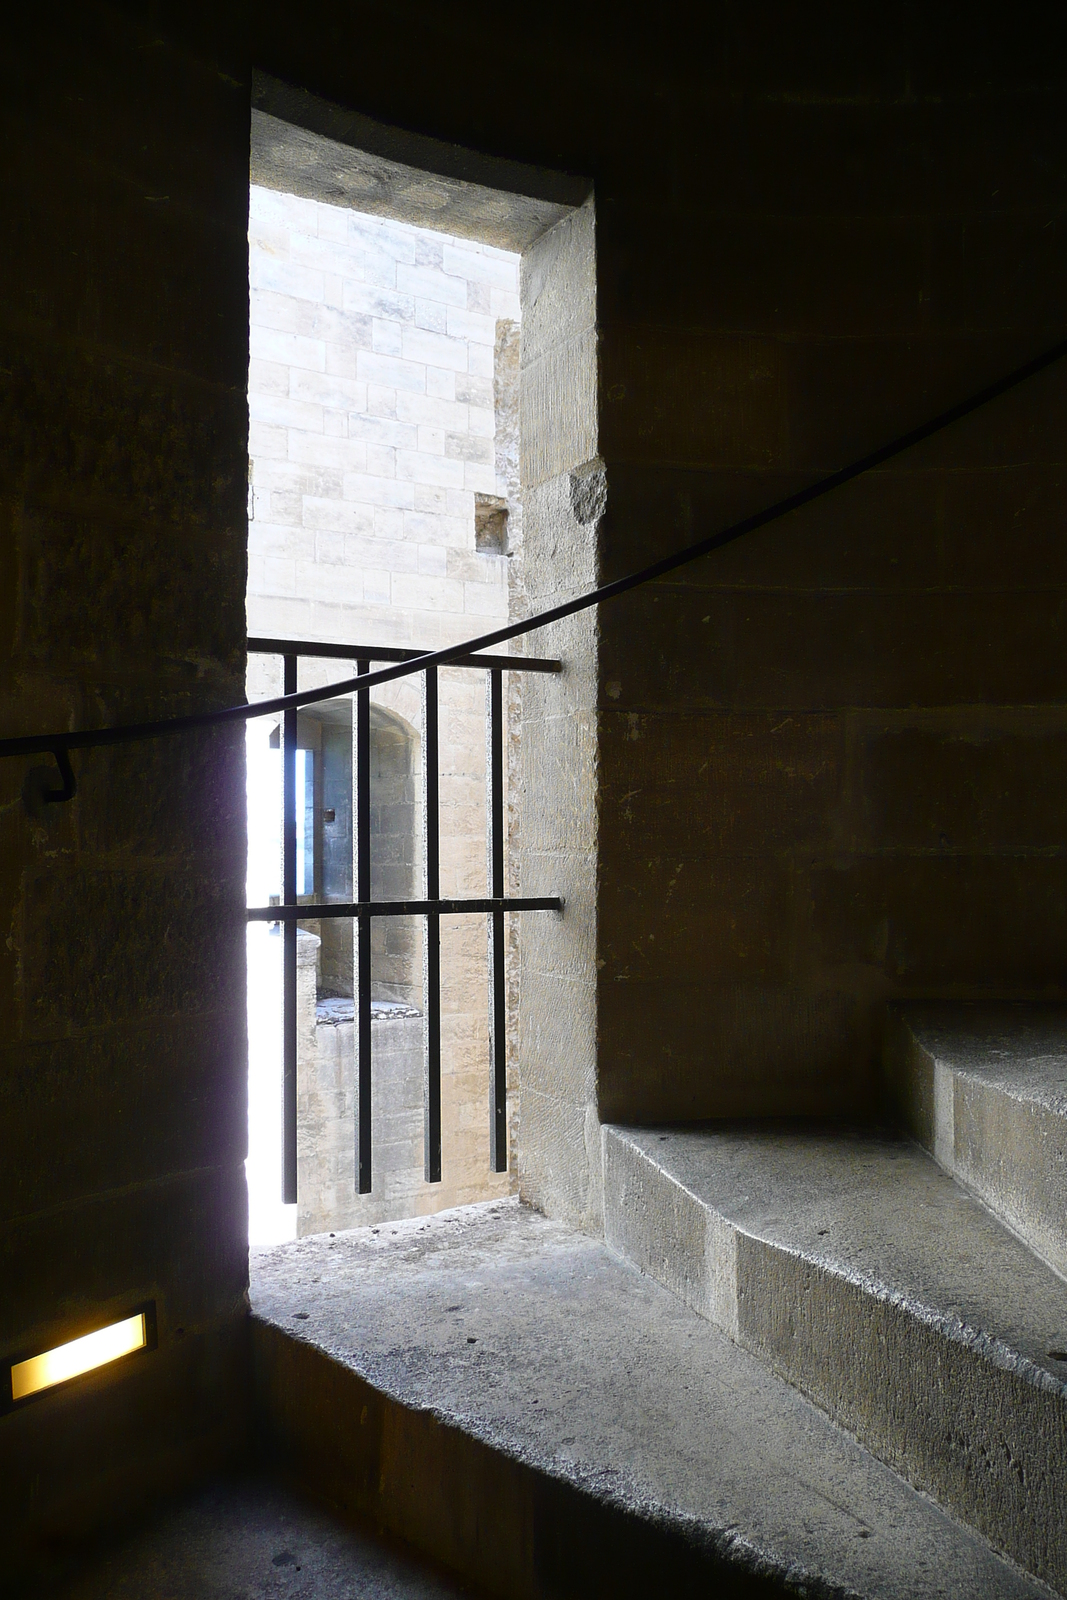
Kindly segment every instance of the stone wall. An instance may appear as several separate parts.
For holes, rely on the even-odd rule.
[[[1063,815],[1055,777],[1067,747],[1056,668],[1065,602],[1057,507],[1067,377],[1059,368],[901,462],[724,553],[600,611],[597,669],[596,1005],[582,1009],[596,1040],[596,1076],[583,1078],[589,1114],[625,1120],[768,1113],[867,1114],[875,1108],[878,1044],[886,1002],[895,995],[1062,996],[1067,937],[1061,890]],[[391,126],[591,177],[596,190],[598,443],[609,489],[594,560],[610,578],[774,500],[965,395],[1060,335],[1064,242],[1062,65],[1021,21],[1005,15],[964,31],[948,5],[895,15],[768,6],[727,16],[701,40],[667,11],[638,31],[609,30],[597,8],[572,8],[560,32],[547,20],[464,40],[463,73],[480,93],[459,97],[438,62],[452,53],[445,26],[420,12],[434,42],[391,75],[380,64],[403,56],[407,11],[331,35],[343,48],[327,62],[272,9],[256,13],[259,65]],[[588,1185],[576,1113],[563,1148],[548,1137],[542,1203],[571,1214]],[[545,544],[538,584],[566,588],[582,544],[564,536]],[[567,1042],[547,1083],[571,1081]],[[541,479],[540,439],[524,471]],[[515,75],[497,70],[512,41]]]
[[[499,493],[493,401],[498,322],[518,319],[518,260],[506,251],[253,185],[249,216],[250,334],[249,394],[252,509],[249,539],[249,631],[287,637],[429,645],[455,641],[507,614],[506,560],[474,548],[474,496]]]
[[[508,617],[508,567],[521,545],[517,466],[518,257],[511,251],[253,184],[250,204],[249,519],[248,626],[253,635],[433,648],[481,632]],[[421,1023],[385,1021],[374,1024],[374,1192],[356,1194],[352,1164],[355,1105],[352,1026],[325,1021],[301,1068],[312,1086],[302,1108],[300,1229],[348,1226],[497,1196],[515,1187],[515,1173],[494,1175],[489,1168],[487,964],[484,920],[455,918],[442,925],[442,1183],[422,1181]],[[371,803],[373,892],[378,898],[422,895],[421,690],[417,677],[376,691]],[[441,891],[444,895],[485,894],[485,692],[482,674],[445,669],[440,678]],[[421,925],[414,920],[377,919],[373,925],[372,993],[422,1005]],[[352,956],[348,925],[316,922],[322,994],[353,993],[337,980],[337,960]],[[390,722],[408,733],[411,795],[402,803],[381,741]],[[277,659],[252,655],[249,662],[249,697],[279,692]],[[479,537],[479,510],[511,503],[516,512],[498,538]],[[349,674],[344,664],[304,661],[301,687]],[[418,1117],[396,1136],[391,1076],[401,1102],[418,1091]],[[408,846],[398,837],[402,811],[410,811]],[[327,845],[336,823],[321,830]]]
[[[518,1052],[521,1095],[519,1162],[523,1198],[587,1227],[597,1228],[601,1208],[597,1070],[596,937],[597,931],[598,765],[596,745],[597,615],[591,610],[531,634],[525,644],[530,653],[557,656],[565,663],[561,677],[530,677],[522,686],[521,738],[517,749],[521,888],[524,894],[562,895],[565,915],[531,918],[522,933]],[[589,202],[534,243],[524,257],[521,404],[525,593],[515,599],[527,615],[596,586],[597,533],[606,498],[603,465],[597,457],[596,348],[596,236],[594,207]]]
[[[456,182],[572,193],[542,171],[582,175],[596,188],[598,440],[609,492],[596,543],[543,543],[539,585],[614,575],[774,498],[931,413],[1062,335],[1066,246],[1064,60],[1056,16],[955,7],[735,6],[693,20],[664,7],[621,29],[596,5],[558,13],[398,4],[48,5],[8,20],[4,197],[0,635],[4,731],[34,732],[229,704],[243,692],[246,435],[246,238],[250,62],[397,131]],[[565,718],[567,680],[542,715],[558,720],[561,772],[572,721],[595,760],[599,807],[590,881],[597,944],[572,988],[586,1043],[576,1079],[566,1022],[536,1194],[547,1209],[597,1220],[582,1128],[590,1118],[868,1109],[885,1000],[907,995],[1062,997],[1066,967],[1063,498],[1067,376],[1058,368],[905,460],[674,580],[601,610],[598,639],[565,641],[594,684],[598,722]],[[151,1293],[161,1308],[161,1347],[149,1359],[0,1419],[6,1551],[120,1514],[238,1442],[243,1283],[243,848],[241,740],[222,733],[77,758],[79,798],[43,826],[19,803],[26,762],[0,762],[4,1354],[37,1347]],[[569,1015],[559,966],[541,1045],[550,1090],[551,1029]]]
[[[318,936],[302,929],[298,933],[297,1000],[298,1026],[298,1173],[297,1234],[301,1236],[424,1214],[434,1208],[435,1191],[423,1182],[424,1062],[423,1021],[405,1005],[374,1002],[372,1014],[374,1181],[371,1195],[357,1193],[355,1119],[358,1100],[355,1067],[353,1003],[341,1000],[319,1001],[316,968]],[[485,1179],[481,1169],[467,1180],[473,1188]]]
[[[0,761],[0,1357],[39,1352],[156,1301],[158,1349],[0,1416],[0,1526],[7,1586],[28,1554],[56,1560],[74,1537],[233,1456],[244,1433],[245,1202],[244,738],[235,728],[74,755],[78,798],[32,817],[20,801],[28,761]],[[0,298],[0,728],[4,734],[90,727],[220,708],[241,700],[244,682],[247,72],[220,36],[210,57],[116,11],[91,4],[10,16],[4,45],[12,77],[5,142],[3,292]]]

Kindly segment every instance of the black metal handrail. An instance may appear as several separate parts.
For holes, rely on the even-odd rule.
[[[560,661],[520,656],[486,656],[483,652],[652,582],[811,503],[906,452],[1063,359],[1067,352],[1066,338],[985,388],[838,470],[711,535],[620,578],[525,619],[433,652],[250,637],[247,648],[284,657],[284,695],[215,711],[97,729],[0,739],[0,757],[52,753],[58,766],[62,786],[37,794],[43,801],[60,802],[73,798],[77,787],[69,752],[133,742],[282,712],[285,759],[283,767],[283,905],[248,909],[249,920],[281,921],[285,931],[284,1158],[283,1197],[296,1201],[296,922],[316,917],[353,917],[360,932],[358,951],[358,1188],[366,1193],[371,1187],[370,1100],[370,919],[383,916],[426,916],[429,989],[427,1000],[426,1178],[440,1181],[440,1004],[439,925],[441,916],[480,912],[489,914],[492,1012],[490,1030],[492,1065],[491,1149],[494,1170],[506,1170],[506,1076],[504,1010],[504,916],[507,911],[563,910],[558,898],[526,899],[504,896],[502,671],[559,672]],[[428,820],[425,900],[375,902],[370,897],[369,689],[417,672],[425,674],[425,800]],[[357,759],[356,900],[342,904],[297,905],[295,889],[295,758],[298,708],[355,693]],[[437,668],[446,666],[480,668],[488,672],[490,724],[489,783],[490,895],[481,899],[445,900],[440,897],[437,810]],[[356,660],[358,675],[315,689],[297,691],[297,660],[300,655]],[[372,659],[391,663],[372,673]]]
[[[563,900],[559,897],[526,897],[491,896],[483,897],[412,900],[367,900],[363,901],[283,904],[247,908],[246,920],[273,922],[352,918],[364,915],[390,917],[424,915],[432,912],[441,916],[508,911],[563,911]]]
[[[430,667],[449,665],[621,595],[676,570],[759,529],[816,500],[902,454],[1040,373],[1067,355],[1066,338],[964,400],[834,472],[719,531],[627,575],[530,617],[440,650],[414,655],[373,673],[364,687],[370,688]],[[57,758],[65,788],[43,798],[70,799],[74,792],[73,774],[58,753],[119,744],[296,709],[354,691],[359,686],[353,677],[324,687],[208,712],[100,729],[13,737],[0,740],[0,757],[50,753]],[[500,663],[512,669],[525,659],[510,657]],[[344,647],[354,660],[354,648]]]
[[[424,662],[428,652],[397,647],[308,642],[257,636],[250,636],[247,642],[248,648],[252,652],[284,655],[296,649],[299,654],[331,659],[354,660],[366,658],[394,662]],[[512,669],[521,662],[521,670],[537,673],[559,673],[562,663],[553,658],[497,656],[485,654],[462,654],[449,661],[452,666],[491,669]]]

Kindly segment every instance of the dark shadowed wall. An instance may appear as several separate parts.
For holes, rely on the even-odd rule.
[[[1064,586],[1065,364],[878,473],[601,616],[600,1099],[602,1116],[624,1120],[745,1113],[870,1111],[884,1001],[897,995],[1062,995],[1065,975]],[[868,12],[726,28],[702,79],[664,97],[659,171],[618,168],[598,191],[602,405],[601,446],[612,486],[602,565],[605,577],[774,500],[942,409],[1062,336],[1067,323],[1063,80],[1055,57],[1018,51],[1025,30],[946,27],[939,9],[899,10],[894,29],[873,26]]]
[[[28,761],[0,762],[0,1353],[32,1353],[156,1300],[159,1348],[122,1374],[92,1377],[0,1419],[5,1566],[24,1537],[65,1538],[233,1451],[243,1407],[242,1320],[247,1276],[244,1213],[244,735],[239,731],[74,756],[79,795],[34,821],[19,800]],[[247,85],[232,67],[92,5],[48,12],[5,38],[0,354],[0,724],[5,735],[151,718],[232,703],[244,692]]]

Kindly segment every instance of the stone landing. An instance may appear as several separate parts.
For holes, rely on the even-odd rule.
[[[269,1451],[327,1499],[398,1534],[493,1594],[510,1597],[747,1595],[872,1596],[884,1600],[1032,1596],[1047,1592],[885,1466],[791,1387],[662,1286],[588,1236],[567,1229],[510,1200],[255,1252],[252,1265],[253,1338],[259,1411]]]

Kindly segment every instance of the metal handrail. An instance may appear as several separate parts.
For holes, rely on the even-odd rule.
[[[563,900],[557,896],[528,897],[514,896],[488,896],[488,897],[337,902],[306,902],[282,903],[246,909],[246,921],[275,922],[357,918],[361,916],[396,917],[423,916],[428,914],[445,915],[531,911],[563,912]]]
[[[59,766],[64,788],[42,797],[59,801],[71,798],[76,786],[67,756],[70,751],[120,744],[291,710],[376,686],[433,667],[446,666],[607,601],[676,570],[759,529],[816,500],[898,456],[1040,373],[1067,355],[1066,338],[968,398],[834,472],[713,534],[607,584],[520,621],[441,649],[410,657],[366,675],[345,679],[329,685],[215,711],[99,729],[0,739],[0,757],[52,753]],[[499,664],[518,667],[524,658],[506,658]]]
[[[561,898],[507,896],[504,891],[504,721],[501,679],[504,671],[560,672],[559,659],[482,654],[485,650],[575,614],[666,575],[814,501],[910,449],[1060,360],[1067,352],[1067,338],[968,399],[831,474],[712,535],[614,581],[520,621],[434,652],[249,636],[248,651],[282,656],[284,695],[214,711],[108,728],[0,739],[0,757],[51,752],[59,769],[60,787],[44,790],[32,771],[27,780],[37,801],[64,802],[77,792],[70,751],[121,744],[283,712],[283,903],[246,909],[248,921],[281,924],[284,932],[283,991],[283,1201],[297,1201],[297,924],[315,919],[351,919],[358,929],[356,1006],[357,1054],[356,1185],[360,1194],[371,1191],[371,918],[425,916],[426,995],[425,1178],[431,1184],[442,1181],[440,923],[442,916],[488,915],[490,973],[490,1165],[497,1172],[507,1168],[505,981],[505,914],[520,912],[563,912]],[[370,688],[417,673],[425,675],[424,703],[426,851],[425,898],[375,901],[371,898]],[[296,891],[296,754],[299,709],[348,694],[355,694],[355,897],[346,901],[299,903]],[[489,853],[488,896],[444,899],[439,895],[438,672],[440,666],[484,669],[488,678],[487,818]],[[297,692],[299,657],[347,659],[357,664],[358,676]],[[390,663],[371,672],[374,660]]]

